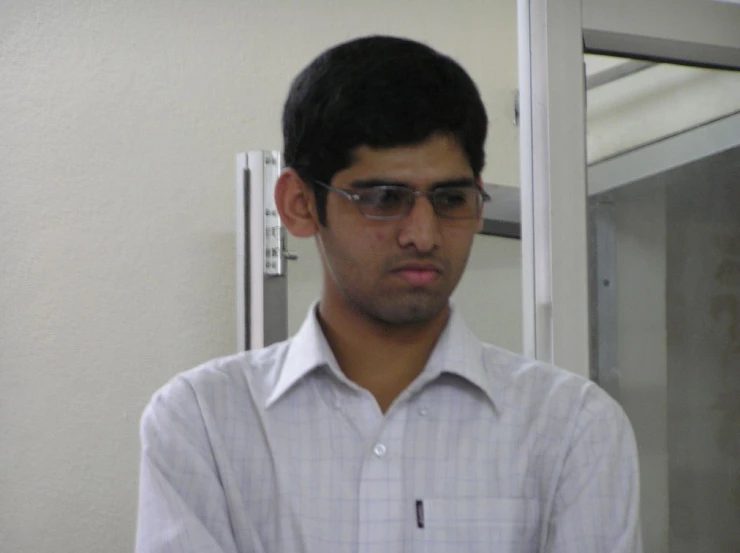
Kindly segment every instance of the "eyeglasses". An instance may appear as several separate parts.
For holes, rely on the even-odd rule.
[[[418,191],[405,186],[393,185],[380,185],[357,191],[352,193],[342,189],[336,188],[318,180],[312,179],[315,183],[328,190],[336,193],[355,203],[362,215],[369,219],[376,220],[393,220],[405,218],[411,212],[417,198],[421,196],[426,196],[430,202],[436,215],[441,218],[461,220],[478,218],[484,202],[490,201],[491,197],[473,181],[461,185],[443,186],[427,191]]]

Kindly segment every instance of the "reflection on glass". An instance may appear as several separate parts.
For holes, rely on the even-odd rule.
[[[605,191],[589,181],[592,348],[592,376],[622,403],[635,428],[642,470],[642,523],[646,551],[678,553],[737,553],[740,549],[740,114],[722,118],[719,114],[740,112],[740,92],[732,88],[740,75],[730,74],[715,79],[714,98],[727,94],[712,115],[700,105],[694,113],[689,107],[705,102],[703,95],[695,95],[696,80],[686,77],[682,95],[673,84],[654,82],[655,98],[626,95],[610,107],[592,104],[593,89],[589,91],[589,148],[595,148],[594,158],[610,158],[589,168],[589,177],[613,168],[612,181],[623,181]],[[728,133],[727,146],[696,159],[685,145],[662,160],[639,157],[649,143],[671,147],[679,138],[697,136],[703,123],[720,119],[738,132]],[[608,128],[599,128],[619,112],[625,120],[614,126],[614,134],[632,132],[631,138],[608,136]],[[630,177],[630,168],[647,160],[662,168],[651,172],[643,166],[641,178]],[[651,66],[624,79],[653,79],[659,67]],[[645,116],[643,110],[649,105],[659,112]],[[595,127],[591,129],[592,108],[597,111]],[[660,106],[660,91],[666,94],[661,100],[672,107]],[[680,67],[680,71],[707,71]],[[618,86],[616,81],[602,87]]]
[[[587,107],[587,139],[589,163],[593,163],[696,127],[740,111],[740,73],[727,71],[639,61],[607,56],[586,55]]]

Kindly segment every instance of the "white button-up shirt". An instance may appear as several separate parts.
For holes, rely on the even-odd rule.
[[[454,310],[423,372],[383,414],[373,396],[344,377],[312,311],[295,337],[264,349],[218,359],[178,376],[156,393],[143,416],[141,426],[142,449],[137,553],[454,553],[477,552],[516,553],[635,553],[641,551],[638,511],[639,493],[637,454],[631,427],[621,408],[597,386],[575,375],[479,342]]]

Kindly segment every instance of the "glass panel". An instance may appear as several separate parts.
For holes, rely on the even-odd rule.
[[[601,86],[618,87],[624,94],[618,99],[614,93],[611,107],[591,99],[601,87],[589,90],[589,159],[609,159],[589,166],[589,250],[591,272],[592,376],[623,405],[635,429],[640,456],[642,479],[642,524],[646,551],[680,553],[734,553],[740,550],[740,115],[720,116],[740,110],[740,74],[690,68],[653,66],[623,79],[643,78],[644,89],[615,81]],[[592,75],[604,70],[603,64]]]
[[[609,56],[585,55],[587,82],[587,143],[589,163],[593,163],[740,111],[740,74],[734,72],[641,61]]]

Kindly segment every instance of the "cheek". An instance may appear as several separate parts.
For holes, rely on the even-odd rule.
[[[375,240],[378,244],[384,242],[387,238],[387,233],[379,230],[374,233]]]
[[[456,257],[463,259],[468,256],[472,248],[475,234],[468,231],[463,231],[449,237],[450,238],[446,245],[448,252],[453,252]]]

